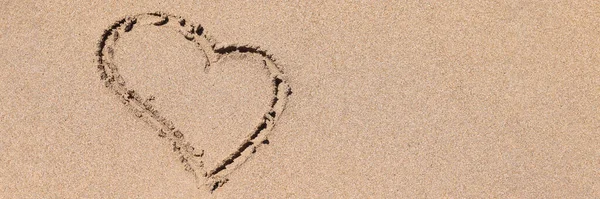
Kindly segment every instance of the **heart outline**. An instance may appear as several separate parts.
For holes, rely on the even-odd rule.
[[[196,179],[198,188],[207,187],[211,193],[228,181],[227,176],[249,159],[257,148],[268,141],[267,137],[271,132],[277,120],[285,108],[291,89],[284,77],[282,70],[276,65],[274,57],[258,47],[250,46],[227,45],[216,48],[216,42],[208,37],[200,24],[190,23],[182,17],[162,12],[145,13],[124,17],[105,29],[97,45],[96,58],[98,72],[106,87],[113,92],[128,109],[158,132],[159,137],[165,138],[170,141],[180,161],[184,164],[185,170],[191,172]],[[209,70],[211,64],[218,62],[221,58],[231,53],[248,53],[262,56],[264,66],[269,72],[269,76],[272,80],[273,96],[270,110],[262,116],[261,121],[251,133],[247,135],[240,145],[214,168],[206,168],[202,160],[204,152],[193,147],[185,138],[184,134],[176,128],[173,122],[162,116],[150,103],[151,99],[142,99],[140,95],[133,90],[127,89],[125,81],[118,71],[118,67],[113,63],[115,43],[119,40],[119,35],[129,32],[136,26],[148,26],[169,27],[197,45],[204,54],[206,60],[205,71]],[[178,20],[176,25],[171,24],[173,19]]]

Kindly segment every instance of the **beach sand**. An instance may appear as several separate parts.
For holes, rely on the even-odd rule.
[[[600,2],[448,2],[424,1],[412,3],[401,2],[239,1],[208,2],[196,1],[131,1],[47,2],[6,1],[0,3],[3,14],[0,20],[0,60],[3,64],[0,76],[0,198],[600,198],[600,11]]]

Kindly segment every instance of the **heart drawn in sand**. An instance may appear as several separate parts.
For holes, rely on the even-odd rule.
[[[267,138],[284,109],[291,90],[284,78],[281,70],[275,63],[271,55],[257,47],[229,45],[218,47],[212,39],[206,35],[201,25],[191,23],[179,16],[159,12],[139,14],[121,19],[105,30],[99,42],[96,53],[99,73],[106,87],[137,117],[149,124],[158,133],[154,134],[166,139],[171,143],[176,154],[186,170],[193,174],[198,182],[198,186],[213,191],[228,181],[227,176],[242,164],[256,152],[256,148],[268,142]],[[135,62],[128,67],[124,67],[118,54],[123,46],[118,45],[129,35],[135,35],[135,29],[146,27],[171,31],[193,46],[199,52],[196,65],[184,66],[186,77],[192,77],[186,85],[175,85],[180,95],[160,94],[166,90],[156,90],[162,84],[173,84],[171,80],[165,81],[148,81],[131,74],[154,66],[146,66]],[[164,70],[153,76],[167,76],[172,75]],[[146,83],[160,84],[158,86],[145,86]],[[195,104],[203,110],[193,110]],[[170,68],[172,72],[182,68]],[[199,120],[188,120],[191,116]]]

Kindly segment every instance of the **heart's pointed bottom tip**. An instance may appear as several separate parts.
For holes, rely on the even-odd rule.
[[[211,178],[208,182],[203,185],[207,188],[208,188],[209,192],[212,193],[216,190],[221,187],[226,183],[230,180],[229,179],[222,177],[211,177]]]

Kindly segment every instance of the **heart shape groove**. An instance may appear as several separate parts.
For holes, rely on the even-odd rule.
[[[179,16],[160,12],[139,14],[122,18],[105,30],[100,39],[96,53],[97,68],[100,74],[100,78],[104,84],[136,117],[141,119],[158,132],[158,136],[166,139],[173,145],[173,150],[178,156],[186,171],[192,173],[197,181],[199,188],[205,187],[212,192],[228,181],[227,176],[242,164],[256,152],[256,148],[268,142],[267,137],[272,130],[277,120],[285,108],[291,89],[285,79],[282,71],[276,64],[272,56],[265,51],[253,46],[245,46],[229,45],[217,47],[216,43],[204,33],[204,28],[200,25],[191,23]],[[260,120],[254,129],[243,135],[241,143],[223,159],[219,161],[213,166],[205,165],[204,156],[204,150],[199,147],[193,146],[182,131],[175,126],[174,122],[163,116],[152,103],[153,97],[143,98],[139,93],[128,87],[115,62],[115,45],[124,34],[139,26],[153,26],[174,30],[201,50],[205,59],[204,72],[208,73],[211,67],[227,56],[238,55],[259,57],[269,79],[272,94],[267,112],[260,116]]]

